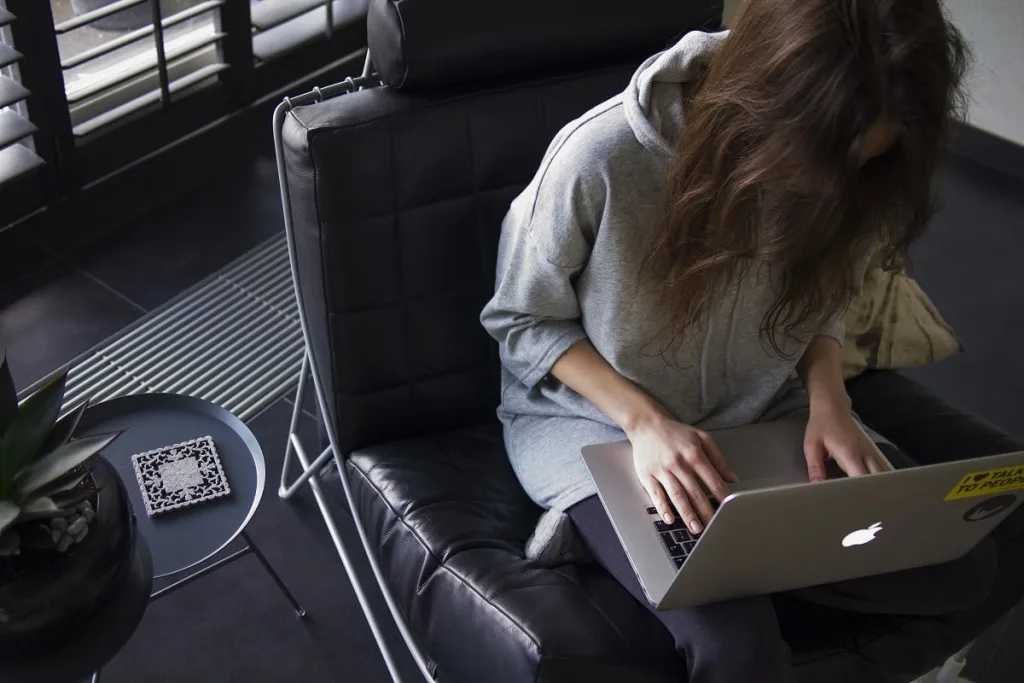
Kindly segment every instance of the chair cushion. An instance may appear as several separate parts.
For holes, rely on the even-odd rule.
[[[394,595],[414,633],[438,667],[439,679],[447,681],[577,681],[680,681],[679,663],[669,634],[656,619],[596,564],[570,565],[552,569],[537,566],[524,559],[524,545],[542,511],[524,495],[507,460],[498,423],[423,438],[399,441],[361,449],[346,462],[360,516]],[[845,673],[864,674],[863,656],[855,646],[866,644],[891,656],[894,642],[905,644],[899,630],[905,619],[850,614],[782,598],[775,599],[784,634],[807,681],[846,680]]]
[[[389,584],[411,627],[436,665],[442,681],[490,681],[678,681],[680,674],[671,639],[658,622],[605,572],[594,564],[547,569],[536,566],[524,559],[523,547],[542,511],[525,496],[509,465],[498,423],[424,438],[393,442],[356,451],[346,463],[361,518]]]

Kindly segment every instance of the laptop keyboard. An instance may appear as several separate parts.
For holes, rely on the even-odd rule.
[[[662,541],[664,546],[677,568],[681,567],[697,542],[698,538],[692,535],[678,515],[675,516],[675,520],[672,524],[668,524],[663,521],[654,507],[647,507],[648,514],[659,518],[652,522]]]

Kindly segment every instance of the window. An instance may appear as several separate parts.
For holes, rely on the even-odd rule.
[[[103,231],[105,226],[190,182],[180,165],[244,155],[249,148],[240,140],[265,124],[267,112],[281,96],[358,73],[366,50],[365,14],[368,0],[0,0],[0,203],[0,231],[16,224],[29,235],[53,234],[53,245],[65,239],[60,217],[80,206],[93,218],[88,225],[74,230],[72,238],[85,242],[89,230]]]
[[[225,35],[219,25],[219,8],[226,0],[88,0],[50,0],[73,131],[76,137],[86,136],[122,118],[148,108],[170,105],[178,94],[211,79],[226,67],[218,48]]]
[[[74,136],[85,137],[118,120],[144,109],[170,105],[177,94],[209,80],[227,67],[218,47],[226,35],[220,24],[219,9],[227,0],[94,0],[50,0]],[[339,27],[364,19],[368,0],[250,0],[252,47],[255,63],[269,62],[301,46],[332,34]]]
[[[257,62],[269,62],[305,44],[325,36],[330,37],[339,27],[362,20],[366,14],[368,0],[250,0],[253,37],[253,54]]]
[[[29,120],[26,103],[31,94],[21,81],[19,66],[22,56],[15,48],[10,25],[18,19],[6,7],[4,1],[0,0],[0,185],[43,164],[43,160],[36,154],[33,138],[36,128]]]

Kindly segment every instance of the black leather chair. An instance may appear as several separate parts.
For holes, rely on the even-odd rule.
[[[370,54],[386,85],[374,86],[370,77],[309,94],[283,104],[276,117],[283,193],[298,296],[318,398],[332,445],[318,461],[334,456],[339,472],[312,483],[325,512],[322,488],[351,506],[364,548],[395,618],[425,675],[454,683],[505,682],[677,682],[683,679],[670,637],[652,616],[595,564],[542,568],[524,560],[524,546],[541,512],[522,492],[506,459],[494,410],[499,399],[497,350],[478,323],[478,313],[491,294],[500,222],[511,200],[531,178],[550,139],[562,125],[623,88],[641,58],[662,48],[686,30],[720,24],[721,2],[520,0],[505,5],[467,0],[372,0],[369,21]],[[938,622],[853,615],[779,600],[779,613],[803,681],[907,681],[941,662],[975,635],[945,631]],[[975,451],[999,452],[1009,438],[946,405],[897,373],[881,372],[854,381],[849,388],[864,418],[914,457],[926,461],[957,453],[950,445],[969,441]],[[353,550],[335,540],[348,568]]]

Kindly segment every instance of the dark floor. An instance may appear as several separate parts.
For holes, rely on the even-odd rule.
[[[135,637],[106,669],[103,681],[193,681],[197,683],[236,681],[374,682],[388,680],[385,668],[308,490],[288,504],[276,498],[274,484],[280,467],[291,404],[283,398],[249,423],[263,447],[270,471],[267,494],[250,527],[252,536],[310,612],[310,620],[298,622],[268,576],[250,556],[153,604]],[[206,277],[237,256],[282,230],[274,162],[263,156],[244,175],[202,188],[70,257],[58,258],[23,242],[0,252],[0,347],[6,346],[19,387],[27,386]],[[964,341],[968,353],[940,365],[910,372],[934,390],[1019,436],[1024,436],[1024,356],[1017,347],[1024,336],[1024,269],[1017,264],[1024,249],[1024,182],[1003,177],[966,161],[949,162],[941,175],[946,207],[916,252],[916,276]],[[969,670],[976,683],[1019,682],[1024,640],[1024,608],[1018,608],[1007,622],[999,625],[976,647]],[[311,443],[316,437],[316,422],[307,414],[300,425]],[[345,515],[337,513],[344,534],[354,533]]]
[[[107,235],[79,252],[60,258],[22,240],[11,244],[7,235],[0,250],[0,347],[5,345],[19,389],[64,364],[140,317],[208,276],[248,250],[282,231],[281,207],[274,159],[264,156],[251,163],[243,173],[222,182],[205,184],[170,205]]]

